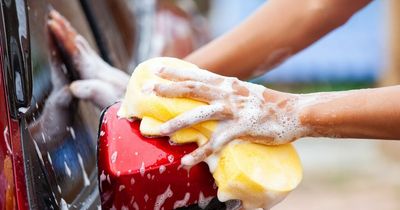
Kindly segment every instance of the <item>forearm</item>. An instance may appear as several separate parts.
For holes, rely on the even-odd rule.
[[[336,136],[346,138],[360,138],[383,139],[400,139],[400,86],[393,86],[391,87],[340,92],[336,93],[321,93],[310,105],[306,105],[301,109],[300,118],[301,124],[311,128],[311,136]]]
[[[301,50],[317,40],[324,35],[342,24],[355,12],[368,3],[371,0],[354,0],[350,3],[342,0],[270,0],[243,23],[232,31],[224,35],[188,56],[186,60],[196,64],[200,67],[223,75],[239,77],[241,79],[246,79],[262,72],[254,72],[257,70],[266,70],[271,68],[280,63],[290,56]]]

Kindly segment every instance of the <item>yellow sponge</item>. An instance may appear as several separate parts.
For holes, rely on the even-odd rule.
[[[302,178],[302,167],[298,156],[295,150],[291,144],[276,146],[269,146],[243,141],[238,139],[225,146],[217,158],[217,163],[213,172],[214,177],[218,188],[218,198],[222,201],[237,199],[241,200],[245,209],[264,208],[269,208],[281,200],[292,190],[298,185]],[[164,122],[171,119],[184,112],[206,104],[195,100],[183,98],[165,98],[157,96],[153,94],[146,94],[143,88],[153,83],[172,83],[155,75],[151,70],[164,66],[172,67],[178,69],[198,68],[197,66],[178,59],[177,58],[154,58],[140,64],[135,70],[129,82],[125,96],[118,114],[119,116],[129,118],[138,118],[142,119],[140,129],[142,134],[148,136],[159,136],[158,128]],[[176,143],[181,143],[196,142],[200,145],[204,144],[212,134],[217,125],[217,121],[207,121],[179,131],[175,133],[170,139]]]

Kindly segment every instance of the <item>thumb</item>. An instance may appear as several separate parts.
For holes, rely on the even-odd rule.
[[[102,109],[110,105],[120,99],[120,95],[118,90],[113,90],[116,88],[111,85],[103,81],[94,79],[88,80],[78,80],[71,83],[69,87],[73,95],[77,98],[85,100],[88,100],[95,105],[101,109]]]

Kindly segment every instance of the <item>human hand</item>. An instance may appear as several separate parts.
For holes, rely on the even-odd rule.
[[[29,129],[35,142],[40,147],[45,146],[48,148],[54,148],[60,146],[66,138],[65,137],[69,133],[67,129],[72,123],[73,117],[70,113],[73,100],[73,96],[68,86],[69,84],[68,75],[64,73],[65,68],[61,59],[59,52],[54,44],[56,44],[50,39],[48,43],[49,50],[51,54],[49,58],[52,90],[46,100],[41,115],[37,118],[29,123]]]
[[[175,82],[166,84],[157,83],[152,86],[152,91],[159,96],[163,97],[178,98],[189,98],[208,103],[208,105],[202,106],[182,114],[168,121],[161,125],[160,130],[160,135],[170,136],[175,132],[183,128],[192,126],[201,122],[211,120],[218,120],[219,122],[217,127],[209,141],[182,159],[182,165],[193,165],[199,163],[211,154],[219,151],[224,145],[233,140],[238,138],[264,144],[274,145],[288,143],[307,134],[307,128],[301,125],[299,119],[299,102],[302,96],[293,94],[284,93],[268,89],[263,86],[241,81],[236,78],[221,76],[204,70],[196,69],[189,69],[183,70],[167,68],[157,68],[154,73],[162,78]]]
[[[70,84],[70,89],[74,97],[89,100],[101,109],[113,103],[123,97],[129,78],[127,74],[120,70],[111,66],[99,57],[97,53],[93,50],[85,39],[85,38],[78,34],[68,21],[56,11],[54,10],[49,13],[48,27],[50,31],[54,36],[56,40],[71,60],[73,66],[78,73],[80,78],[80,80],[75,81]]]

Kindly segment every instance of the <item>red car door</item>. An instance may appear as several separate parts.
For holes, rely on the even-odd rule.
[[[16,199],[14,187],[14,178],[12,160],[12,154],[10,134],[10,130],[11,128],[9,124],[10,116],[7,108],[7,104],[5,96],[5,89],[3,77],[3,55],[0,58],[0,120],[0,130],[4,132],[0,136],[0,209],[5,209],[7,210],[12,209],[16,209]],[[4,49],[0,42],[0,54]]]

